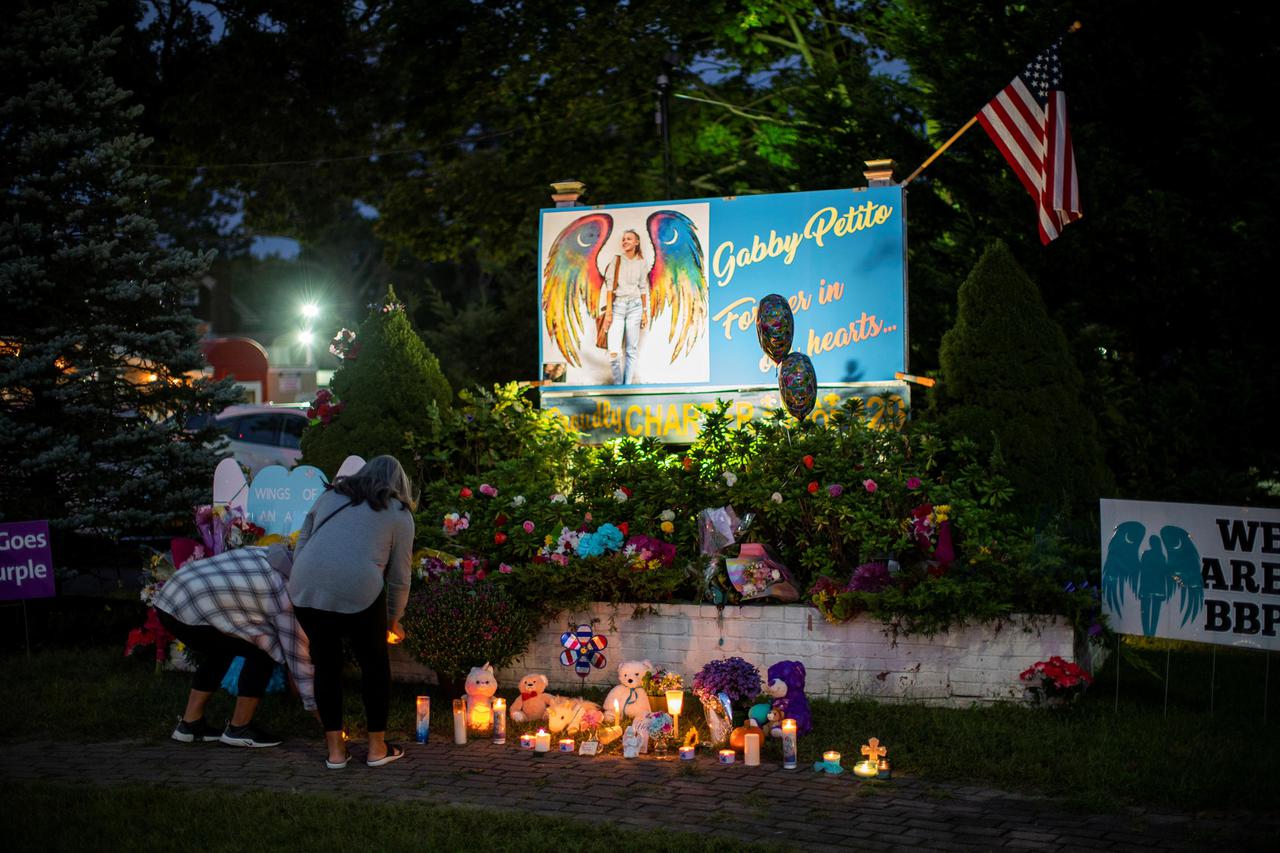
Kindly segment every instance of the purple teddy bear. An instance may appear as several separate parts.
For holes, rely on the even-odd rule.
[[[772,697],[773,713],[770,714],[771,726],[770,735],[777,737],[781,737],[781,721],[787,718],[796,719],[797,734],[802,736],[808,734],[812,728],[811,715],[808,702],[804,692],[806,669],[800,661],[781,661],[769,667],[767,673],[767,691]]]

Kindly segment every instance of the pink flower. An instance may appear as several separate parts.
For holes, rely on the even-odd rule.
[[[524,530],[527,534],[532,534],[535,529],[535,524],[529,520],[525,520],[522,525]]]
[[[869,479],[864,480],[863,483],[865,490],[870,493],[873,493],[877,491],[878,487],[876,483],[873,479]]]
[[[508,564],[504,563],[500,563],[499,572],[503,574],[509,574],[513,572],[513,567]]]
[[[487,497],[495,497],[498,493],[497,489],[486,483],[480,486],[479,490],[481,494]]]
[[[915,477],[911,477],[906,482],[906,487],[910,490],[918,489],[922,484],[921,478]]]

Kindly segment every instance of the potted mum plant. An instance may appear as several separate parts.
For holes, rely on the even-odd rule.
[[[642,682],[648,696],[651,709],[656,712],[668,712],[666,697],[667,690],[684,690],[683,678],[681,674],[661,669],[655,672],[646,673]]]

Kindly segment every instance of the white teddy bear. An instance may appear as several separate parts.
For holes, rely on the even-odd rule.
[[[636,719],[650,712],[651,708],[647,694],[642,684],[645,674],[653,671],[653,666],[648,660],[644,661],[628,661],[621,664],[618,669],[619,684],[612,688],[604,702],[605,717],[607,721],[617,723],[622,718]]]

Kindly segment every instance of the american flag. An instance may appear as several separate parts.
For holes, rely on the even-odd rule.
[[[977,117],[1037,205],[1039,231],[1042,245],[1058,237],[1062,228],[1081,217],[1075,161],[1067,119],[1066,96],[1062,89],[1062,69],[1059,53],[1060,39],[1033,59],[1018,76],[982,109]]]

